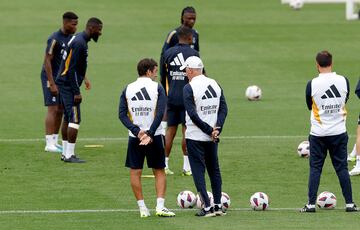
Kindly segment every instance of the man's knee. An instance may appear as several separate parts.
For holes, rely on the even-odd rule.
[[[142,169],[130,169],[130,174],[131,178],[140,178],[142,173]]]
[[[59,105],[57,106],[56,107],[56,113],[58,116],[62,116],[64,112],[63,107]]]
[[[159,169],[155,169],[154,167],[153,172],[154,176],[157,177],[165,177],[165,170],[163,168]]]
[[[169,136],[174,137],[176,134],[177,130],[177,126],[168,126],[167,129],[166,134]]]
[[[48,114],[53,115],[51,116],[56,116],[58,112],[58,106],[56,105],[49,105],[51,106],[47,106],[48,110]]]

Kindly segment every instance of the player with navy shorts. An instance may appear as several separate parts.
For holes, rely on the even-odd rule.
[[[182,142],[182,149],[184,161],[183,162],[183,175],[187,176],[191,176],[191,169],[187,155],[186,146],[184,135],[185,131],[185,109],[183,99],[183,88],[188,82],[185,70],[180,70],[180,68],[188,57],[193,56],[199,56],[199,53],[190,46],[193,40],[192,30],[190,28],[182,26],[178,31],[177,35],[179,38],[179,43],[165,52],[161,60],[161,67],[160,72],[161,78],[161,82],[166,91],[167,98],[168,98],[166,115],[167,127],[165,138],[165,143],[166,165],[165,172],[168,174],[173,174],[169,167],[169,158],[173,143],[177,130],[178,125],[182,124],[182,131],[183,135]]]
[[[97,42],[102,30],[103,25],[100,19],[96,18],[90,18],[87,23],[85,31],[82,32],[73,37],[69,42],[69,47],[64,55],[59,73],[56,79],[56,84],[59,86],[62,103],[64,110],[64,118],[62,131],[63,141],[63,151],[61,159],[65,162],[72,163],[84,163],[85,161],[79,159],[74,152],[77,135],[81,120],[80,104],[82,100],[82,97],[80,91],[80,87],[86,75],[88,51],[88,42],[92,39]]]
[[[316,57],[316,64],[319,74],[317,77],[308,82],[306,89],[306,101],[308,108],[311,112],[310,121],[311,119],[311,128],[309,137],[310,149],[310,156],[309,161],[310,169],[308,185],[308,203],[299,212],[307,212],[311,213],[316,211],[315,206],[320,179],[327,152],[329,152],[333,166],[335,170],[339,180],[346,205],[346,212],[359,211],[353,201],[352,194],[352,189],[350,177],[348,172],[347,155],[347,151],[348,135],[346,129],[346,118],[347,112],[345,108],[346,103],[349,97],[349,84],[348,79],[332,71],[332,55],[327,51],[320,51]]]
[[[125,166],[130,168],[130,179],[132,188],[140,210],[140,217],[147,217],[151,215],[145,204],[142,191],[141,178],[142,171],[145,158],[146,158],[148,167],[151,168],[155,177],[155,184],[157,196],[156,215],[162,217],[172,217],[176,215],[164,207],[165,199],[166,184],[165,165],[165,161],[164,146],[162,134],[162,129],[160,125],[166,106],[166,97],[163,87],[155,81],[158,69],[157,63],[153,59],[145,58],[138,63],[137,68],[139,76],[137,80],[126,86],[121,95],[119,109],[119,118],[123,124],[129,131],[129,137],[126,161]]]
[[[41,80],[44,99],[44,103],[47,108],[47,114],[45,120],[45,136],[46,142],[45,151],[52,152],[62,152],[62,147],[58,143],[58,134],[61,124],[63,109],[60,102],[59,90],[55,83],[55,79],[60,67],[62,58],[63,51],[66,50],[67,44],[76,31],[78,22],[78,16],[72,12],[65,12],[62,17],[63,19],[63,24],[62,28],[50,35],[47,41],[47,46],[45,52],[44,61],[41,72]]]

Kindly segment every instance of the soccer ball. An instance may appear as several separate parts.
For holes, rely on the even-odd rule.
[[[228,194],[224,192],[222,192],[221,200],[222,208],[226,210],[227,209],[230,207],[231,201],[230,203],[230,198]]]
[[[193,208],[195,206],[196,202],[196,197],[194,193],[190,191],[185,190],[185,191],[180,192],[177,197],[177,203],[180,208]]]
[[[292,9],[296,10],[300,10],[303,6],[304,5],[304,1],[302,0],[290,0],[289,5]]]
[[[298,155],[301,157],[309,157],[310,153],[310,149],[309,151],[310,148],[309,143],[308,141],[304,141],[300,143],[297,149]]]
[[[332,209],[336,207],[336,201],[337,203],[336,196],[332,193],[327,191],[323,191],[317,198],[317,204],[319,208],[328,209]]]
[[[200,209],[205,207],[200,195],[198,193],[196,196],[196,207]],[[212,206],[214,205],[214,201],[213,194],[211,192],[207,191],[208,196],[210,200],[210,205]]]
[[[262,210],[266,210],[268,208],[269,204],[269,199],[267,195],[265,193],[261,192],[257,192],[253,194],[250,199],[250,205],[252,209],[257,211]]]
[[[248,100],[252,101],[256,101],[261,99],[262,93],[261,89],[257,86],[255,85],[251,85],[253,86],[249,86],[246,90],[245,95],[246,96]]]

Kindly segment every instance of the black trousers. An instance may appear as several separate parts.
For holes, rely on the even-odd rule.
[[[309,204],[315,204],[323,166],[328,151],[331,158],[332,164],[335,170],[339,180],[344,198],[345,198],[346,204],[353,203],[352,196],[352,189],[350,177],[348,172],[347,155],[347,149],[348,137],[347,132],[339,135],[331,136],[320,137],[311,135],[309,136],[310,148],[310,158],[309,162],[310,166],[309,182],[308,187],[308,198]]]
[[[197,141],[186,139],[186,142],[189,160],[192,171],[193,179],[197,190],[200,194],[203,201],[206,207],[210,207],[210,201],[207,192],[205,178],[205,168],[207,171],[210,179],[212,191],[214,198],[214,204],[221,204],[221,200],[222,182],[218,159],[217,149],[218,147],[217,143],[209,141],[206,142],[202,141]]]

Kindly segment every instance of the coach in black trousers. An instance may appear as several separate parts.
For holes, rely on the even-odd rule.
[[[217,153],[218,137],[224,124],[227,113],[227,105],[222,90],[215,80],[207,77],[202,74],[203,68],[203,64],[200,58],[196,56],[192,56],[187,58],[181,69],[186,69],[186,74],[189,80],[188,84],[184,86],[183,93],[184,103],[186,111],[186,130],[185,135],[188,154],[195,185],[200,195],[205,207],[198,212],[195,216],[208,217],[217,215],[221,216],[226,214],[221,205],[221,186],[222,182]],[[214,207],[212,207],[207,193],[205,181],[205,167],[210,178],[212,190],[214,197]]]
[[[308,203],[299,211],[304,212],[315,212],[315,204],[323,165],[328,151],[334,168],[338,177],[346,204],[346,212],[353,212],[358,210],[352,199],[352,190],[351,183],[348,171],[347,158],[347,149],[348,137],[346,129],[346,117],[347,113],[345,107],[347,101],[349,96],[349,84],[348,79],[332,71],[332,55],[327,51],[322,51],[317,54],[316,59],[319,76],[308,82],[306,90],[306,100],[308,108],[311,112],[311,129],[309,137],[310,147],[310,171],[308,187]]]

